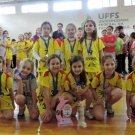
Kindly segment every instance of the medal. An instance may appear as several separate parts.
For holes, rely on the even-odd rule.
[[[73,51],[74,53],[74,49],[76,42],[76,38],[74,41],[73,47],[71,44],[68,38],[67,39],[70,45],[71,55],[72,58],[74,56]]]
[[[75,56],[73,55],[75,54],[71,53],[71,57]]]

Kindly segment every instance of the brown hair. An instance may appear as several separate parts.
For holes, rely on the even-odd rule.
[[[66,28],[66,32],[67,34],[67,30],[68,26],[70,26],[74,27],[76,33],[77,30],[76,27],[73,23],[68,23],[70,24],[67,24]]]
[[[57,54],[53,54],[49,56],[47,60],[47,64],[49,64],[52,59],[57,58],[59,59],[60,63],[62,62],[60,58]]]

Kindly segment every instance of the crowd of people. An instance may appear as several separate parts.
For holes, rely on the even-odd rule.
[[[11,120],[14,114],[15,102],[19,107],[18,118],[25,118],[25,110],[27,106],[29,112],[30,118],[36,120],[40,116],[42,121],[46,123],[50,122],[51,119],[59,102],[59,96],[63,96],[65,100],[68,100],[68,104],[72,105],[72,116],[75,116],[77,111],[77,106],[79,106],[81,101],[86,100],[84,115],[89,119],[103,120],[104,118],[105,108],[107,111],[107,115],[113,117],[114,113],[112,105],[120,100],[123,96],[122,89],[126,87],[127,114],[128,118],[135,117],[135,80],[134,82],[135,75],[134,71],[135,65],[135,32],[131,33],[128,39],[124,33],[123,26],[119,26],[114,29],[112,26],[108,26],[105,30],[102,31],[102,38],[98,37],[96,23],[92,20],[87,20],[85,23],[83,28],[81,27],[77,28],[73,23],[69,23],[66,27],[66,32],[64,33],[62,29],[63,27],[63,23],[58,23],[58,30],[53,33],[52,38],[50,35],[52,31],[52,25],[46,21],[42,23],[40,28],[37,28],[36,33],[32,38],[32,32],[26,32],[23,34],[19,34],[18,39],[10,39],[8,31],[4,30],[0,26],[0,110],[2,110],[6,119]],[[126,56],[128,56],[128,72],[127,72],[125,67],[126,63],[125,62]],[[123,78],[129,72],[125,86],[124,83]],[[14,72],[14,76],[11,75],[11,68]],[[39,93],[36,92],[37,88],[39,89]],[[135,25],[133,27],[135,30]]]

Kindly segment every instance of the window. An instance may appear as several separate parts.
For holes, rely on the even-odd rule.
[[[97,8],[110,7],[116,7],[117,5],[117,0],[89,0],[88,3],[88,8],[91,9]]]
[[[22,13],[29,13],[42,12],[47,12],[48,10],[48,4],[35,4],[33,5],[24,5],[21,7]]]
[[[124,5],[127,6],[135,5],[135,0],[124,0]]]
[[[80,1],[69,1],[67,2],[57,2],[53,4],[53,10],[56,11],[60,11],[73,10],[77,10],[82,9],[82,2]]]
[[[16,13],[15,8],[15,6],[11,6],[7,7],[0,7],[0,15],[5,14],[15,14]]]

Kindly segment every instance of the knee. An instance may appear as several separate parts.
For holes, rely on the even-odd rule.
[[[42,122],[47,124],[48,123],[52,120],[50,119],[42,119],[41,117]]]
[[[131,106],[135,108],[135,96],[131,98]]]
[[[116,93],[112,95],[114,95],[119,99],[121,99],[123,95],[123,94],[121,89],[117,88],[115,92]]]
[[[100,121],[104,119],[104,115],[102,114],[97,114],[93,116],[95,117],[95,119]]]
[[[30,116],[32,120],[37,120],[39,116],[39,114],[33,114]]]
[[[92,93],[90,89],[89,88],[85,94],[86,97],[91,98],[92,98]]]
[[[67,95],[63,98],[66,100],[68,100],[68,103],[71,104],[73,100],[73,96],[72,95],[68,93],[69,94],[65,94]]]
[[[25,103],[26,98],[24,97],[26,96],[17,94],[15,98],[16,104],[20,106],[23,106]]]
[[[5,118],[8,120],[12,120],[13,118],[13,113],[5,115]]]

